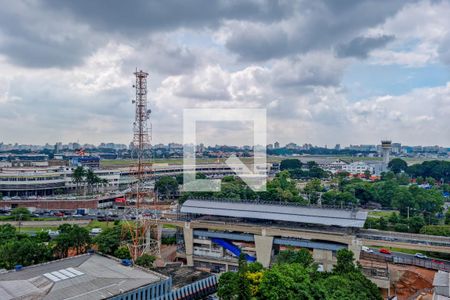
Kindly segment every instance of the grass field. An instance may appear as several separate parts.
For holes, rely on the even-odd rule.
[[[38,226],[34,227],[22,227],[20,228],[20,232],[24,233],[33,232],[38,232],[42,231],[53,230],[51,231],[57,230],[57,226]]]
[[[302,156],[288,156],[284,157],[274,156],[267,156],[267,162],[279,162],[285,159],[294,158],[299,159],[305,162],[313,160],[321,160],[325,159],[330,160],[341,159],[347,161],[381,161],[383,158],[375,157],[360,157],[340,155],[306,155]],[[106,168],[109,167],[125,167],[130,166],[136,163],[136,160],[130,159],[120,159],[116,160],[101,160],[101,166]],[[183,158],[165,159],[153,158],[148,161],[154,164],[161,164],[178,165],[183,164]],[[224,163],[226,159],[224,158],[217,159],[215,158],[196,158],[196,164]],[[421,163],[431,159],[423,158],[403,158],[409,165],[414,164]],[[253,158],[240,158],[246,165],[253,163]],[[443,159],[445,160],[450,160],[450,159]]]
[[[369,217],[378,218],[382,217],[387,218],[394,212],[399,213],[397,210],[385,210],[381,211],[369,211],[368,215]]]
[[[109,167],[126,167],[131,166],[137,163],[137,160],[125,159],[123,160],[101,160],[101,166],[106,168]],[[147,161],[156,165],[160,164],[179,165],[183,164],[183,158],[178,158],[174,159],[151,159]],[[207,164],[220,163],[224,163],[226,159],[222,158],[217,159],[215,158],[196,158],[196,164]],[[245,164],[249,164],[253,163],[253,158],[239,158]],[[277,162],[283,159],[276,157],[272,157],[274,158],[269,157],[267,161],[273,162]]]
[[[108,228],[112,228],[114,226],[114,222],[113,221],[109,222],[102,222],[95,220],[94,220],[85,225],[81,225],[90,231],[93,228],[101,228],[104,230]],[[58,226],[34,226],[30,227],[26,226],[28,227],[21,227],[20,231],[24,233],[31,232],[35,232],[51,230],[57,230]]]

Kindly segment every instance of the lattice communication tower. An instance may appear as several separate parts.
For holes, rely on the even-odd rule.
[[[134,261],[144,253],[155,255],[159,255],[159,243],[155,240],[151,240],[151,225],[150,220],[143,216],[141,208],[147,194],[144,188],[144,183],[151,173],[151,168],[144,161],[145,152],[150,151],[151,131],[151,127],[148,122],[150,118],[151,111],[147,107],[147,78],[149,74],[141,70],[135,71],[135,83],[133,86],[135,89],[135,98],[132,102],[135,106],[135,120],[133,124],[133,142],[132,140],[133,151],[137,156],[137,163],[131,172],[135,177],[134,183],[131,192],[131,197],[135,197],[135,204],[128,211],[127,215],[132,215],[136,218],[132,221],[125,219],[126,223],[126,229],[129,233],[130,237],[128,248]]]

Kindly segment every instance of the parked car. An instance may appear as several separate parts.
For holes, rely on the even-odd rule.
[[[432,262],[436,264],[440,264],[441,265],[445,263],[442,261],[437,260],[433,259]]]
[[[92,228],[91,230],[91,234],[96,235],[102,233],[102,229],[100,228]]]
[[[59,235],[59,231],[57,229],[56,231],[48,230],[48,233],[51,238],[54,238],[58,236]]]
[[[416,258],[422,259],[426,259],[429,258],[425,255],[421,253],[417,253],[414,255]]]
[[[373,249],[370,249],[370,248],[366,246],[362,246],[362,251],[368,253],[374,253]]]
[[[379,249],[379,252],[385,254],[392,254],[392,252],[388,249],[384,248]]]

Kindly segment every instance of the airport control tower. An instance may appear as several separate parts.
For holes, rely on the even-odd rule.
[[[382,168],[382,172],[384,172],[388,171],[388,166],[390,159],[390,154],[392,146],[392,142],[389,140],[382,140],[381,143],[382,153],[383,161]]]

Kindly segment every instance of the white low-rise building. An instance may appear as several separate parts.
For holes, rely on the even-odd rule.
[[[351,174],[363,174],[366,170],[370,171],[371,175],[375,173],[375,169],[373,165],[370,165],[364,162],[360,161],[357,162],[354,162],[347,165],[345,165],[342,167],[342,171],[345,171]]]

